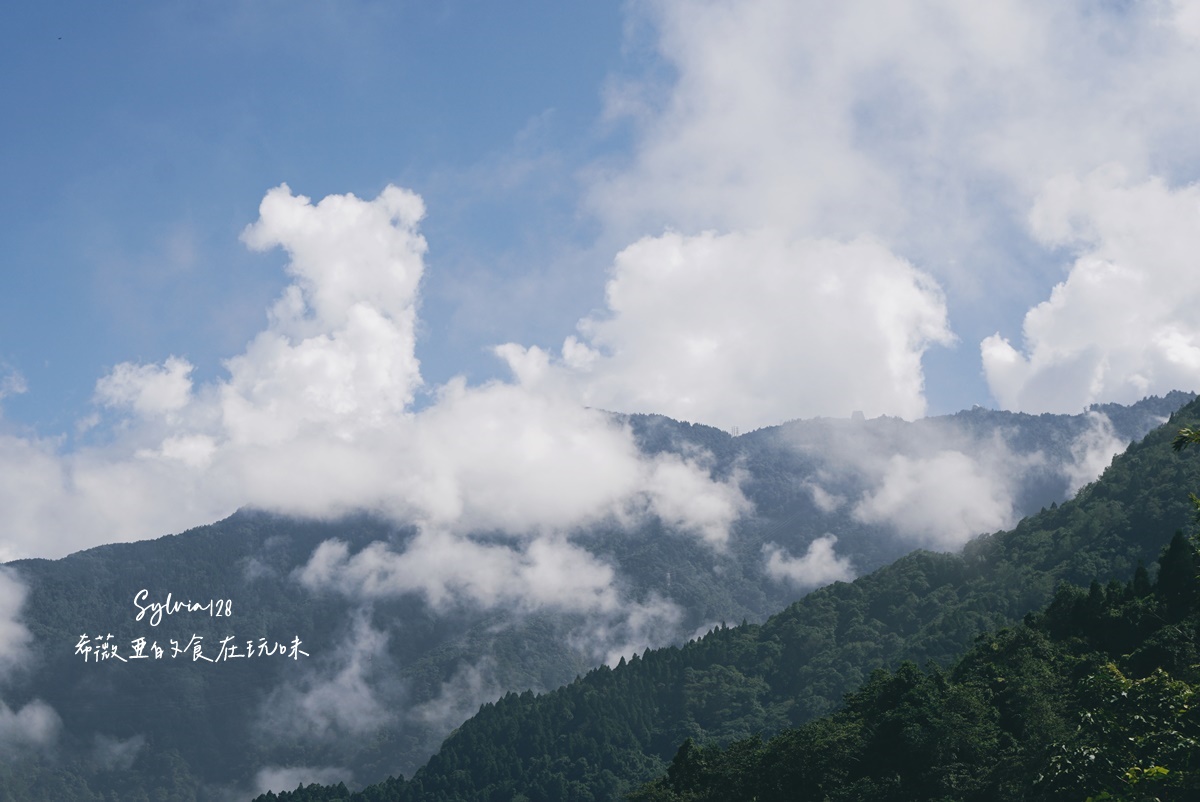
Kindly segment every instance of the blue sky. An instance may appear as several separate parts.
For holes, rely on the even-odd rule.
[[[339,476],[355,478],[380,468],[370,442],[447,454],[452,431],[490,419],[516,433],[535,415],[545,442],[569,442],[574,406],[663,414],[743,431],[799,417],[939,414],[978,404],[1032,412],[1064,411],[1200,385],[1200,321],[1193,254],[1200,251],[1200,6],[1191,0],[1127,4],[999,2],[982,7],[928,0],[893,3],[654,3],[276,2],[12,5],[0,19],[0,78],[4,108],[0,250],[0,474],[29,483],[9,492],[12,556],[52,532],[61,549],[202,522],[246,503],[321,515],[404,496],[403,510],[467,510],[494,478],[452,460],[459,507],[391,486],[312,502],[311,487],[256,485],[276,459],[318,465],[332,442],[348,448]],[[540,453],[529,437],[496,444],[495,455]],[[99,520],[75,540],[60,533]]]
[[[0,310],[0,359],[27,379],[28,393],[5,399],[6,418],[52,434],[85,413],[97,378],[120,361],[159,361],[173,353],[186,354],[201,376],[210,376],[261,327],[266,307],[285,284],[280,258],[248,253],[238,240],[266,190],[285,181],[313,198],[346,191],[373,198],[388,182],[415,189],[434,210],[426,227],[438,268],[427,277],[422,352],[431,378],[495,369],[482,347],[498,340],[568,330],[600,297],[603,263],[589,280],[554,276],[556,251],[588,245],[589,226],[576,216],[576,171],[622,137],[597,125],[603,81],[622,65],[622,18],[617,5],[534,3],[168,3],[110,8],[92,3],[21,4],[5,11],[3,61],[6,114],[2,171],[7,178],[2,245],[5,278]],[[499,309],[489,321],[457,313],[475,273],[494,281],[534,280],[554,293],[512,315]]]

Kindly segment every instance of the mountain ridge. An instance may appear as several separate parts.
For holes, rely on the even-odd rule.
[[[28,665],[3,679],[4,699],[18,712],[40,699],[61,718],[58,741],[2,770],[41,778],[47,798],[149,797],[154,788],[172,798],[245,799],[256,784],[279,788],[291,778],[379,778],[418,766],[481,705],[512,689],[550,691],[597,664],[588,643],[619,644],[635,636],[630,618],[597,622],[580,613],[477,608],[453,597],[440,608],[418,593],[359,599],[337,590],[308,587],[297,579],[324,543],[343,541],[352,560],[374,545],[399,554],[421,534],[417,527],[362,514],[328,522],[293,520],[245,509],[225,521],[147,542],[96,547],[57,561],[31,560],[9,564],[29,583],[21,624],[31,635]],[[846,460],[838,465],[770,430],[733,438],[715,429],[649,416],[627,418],[644,450],[671,449],[696,457],[709,441],[713,473],[739,471],[758,512],[736,526],[725,554],[651,519],[629,529],[594,529],[577,534],[578,541],[612,568],[617,596],[647,610],[682,610],[673,630],[647,635],[627,656],[657,642],[679,642],[722,621],[761,620],[801,594],[804,588],[764,574],[764,547],[771,541],[798,554],[833,525],[860,569],[911,546],[881,524],[854,520],[853,497],[826,511],[806,481],[823,482],[831,494],[846,493],[838,474],[864,485],[877,479],[879,466]],[[204,673],[179,664],[136,676],[122,665],[83,665],[72,651],[80,635],[99,627],[125,641],[151,632],[134,624],[132,597],[145,586],[156,600],[166,595],[233,598],[233,630],[198,630],[212,643],[227,634],[287,642],[299,636],[312,656],[308,662],[223,666]],[[800,423],[811,432],[886,432],[898,460],[912,442],[937,454],[1017,436],[994,427],[964,432],[951,420],[920,424],[890,421]],[[1054,438],[1031,433],[1025,439],[1068,456],[1071,444],[1097,424],[1085,416],[1040,416],[1025,422],[1062,429]],[[1132,414],[1149,423],[1179,396],[1140,402]],[[940,426],[954,436],[940,440],[927,434]],[[719,678],[700,676],[694,681],[720,687]],[[371,704],[384,713],[353,717]],[[997,412],[995,420],[1007,425],[1015,416]],[[817,476],[814,466],[826,465],[830,479]],[[1059,476],[1047,458],[1045,476]],[[506,542],[502,532],[490,541],[500,547]]]
[[[687,738],[719,744],[831,713],[844,693],[862,684],[870,670],[904,660],[946,662],[964,650],[977,635],[1014,621],[1049,600],[1057,583],[1131,575],[1139,561],[1152,562],[1170,531],[1192,519],[1187,493],[1200,484],[1200,459],[1171,452],[1174,430],[1200,419],[1200,404],[1194,401],[1112,463],[1101,479],[1088,485],[1072,500],[1024,519],[1013,530],[972,541],[960,555],[918,551],[851,583],[839,582],[805,596],[763,624],[719,629],[683,647],[651,651],[612,670],[598,668],[569,686],[541,696],[508,694],[457,729],[430,762],[407,782],[398,780],[365,789],[361,799],[421,800],[511,798],[579,800],[610,799],[664,770],[675,748]],[[284,799],[323,799],[320,788],[308,796],[280,796]]]

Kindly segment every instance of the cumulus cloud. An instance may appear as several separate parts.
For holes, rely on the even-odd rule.
[[[838,581],[851,581],[855,575],[849,559],[837,556],[835,550],[837,536],[827,534],[812,541],[802,557],[792,557],[786,549],[773,543],[763,544],[764,569],[768,576],[777,581],[786,581],[802,588],[812,588]]]
[[[1088,4],[1003,0],[983,5],[921,0],[879,4],[859,0],[830,4],[765,0],[742,2],[664,0],[635,6],[633,29],[665,69],[632,68],[608,87],[609,115],[633,131],[632,155],[594,170],[589,187],[591,209],[628,240],[659,233],[664,225],[685,232],[772,232],[791,241],[831,237],[847,243],[867,233],[927,274],[945,291],[957,333],[982,341],[1057,280],[1055,248],[1085,246],[1069,278],[1025,320],[1025,347],[996,336],[982,348],[989,388],[1003,407],[1023,410],[1077,411],[1092,401],[1134,401],[1149,393],[1196,386],[1193,318],[1180,312],[1193,304],[1185,283],[1173,304],[1160,292],[1167,283],[1149,275],[1175,271],[1149,262],[1165,250],[1177,255],[1196,251],[1193,191],[1176,192],[1176,204],[1152,197],[1155,175],[1159,190],[1195,180],[1200,157],[1200,106],[1194,103],[1200,66],[1200,15],[1194,2]],[[713,367],[730,340],[702,330],[676,349],[671,372],[660,389],[645,375],[640,392],[699,396],[697,383],[677,381],[688,365]],[[1105,164],[1122,165],[1131,207],[1124,228],[1097,206],[1117,204],[1113,191],[1085,177]],[[1137,225],[1146,231],[1139,262],[1100,255]],[[795,375],[842,390],[842,376],[824,371],[809,357]],[[906,391],[881,393],[891,415],[920,404],[919,395]],[[857,366],[864,351],[835,335],[822,343]],[[563,360],[584,369],[597,360],[570,342]],[[1125,347],[1109,343],[1128,330],[1131,316],[1150,318]],[[731,268],[750,283],[763,277],[740,259]],[[860,307],[834,304],[827,312],[855,317]],[[830,414],[800,403],[791,416]],[[744,380],[759,362],[751,357],[734,377]],[[1137,312],[1115,308],[1104,330],[1101,309],[1133,305]],[[881,378],[878,363],[868,358],[862,372]],[[766,338],[757,358],[780,347]],[[744,420],[712,418],[719,425],[748,425]],[[1036,203],[1032,230],[1025,221]],[[919,365],[904,375],[919,379]],[[674,415],[688,407],[676,400]]]
[[[1196,190],[1147,181],[1149,174],[1176,175],[1200,163],[1194,78],[1200,71],[1193,3],[1111,4],[1100,8],[1010,0],[984,5],[907,0],[886,7],[858,0],[830,5],[763,0],[740,3],[662,1],[633,8],[665,70],[613,79],[609,107],[633,126],[632,155],[590,173],[587,202],[605,224],[605,242],[627,244],[613,262],[604,307],[553,351],[509,343],[496,349],[516,378],[484,386],[425,388],[415,346],[425,254],[420,197],[392,186],[372,200],[337,194],[315,202],[281,186],[268,192],[242,240],[253,249],[283,248],[291,283],[271,308],[264,328],[214,381],[200,382],[182,355],[159,364],[119,363],[96,384],[97,419],[85,447],[64,454],[59,440],[0,436],[0,501],[11,524],[0,557],[55,556],[85,545],[150,536],[212,520],[246,504],[307,515],[332,515],[366,507],[460,533],[485,521],[561,530],[609,516],[656,514],[719,547],[742,506],[736,487],[710,480],[700,459],[648,463],[630,448],[628,433],[580,407],[660,412],[723,426],[754,427],[800,416],[863,411],[917,417],[925,412],[923,354],[952,340],[944,294],[985,275],[993,306],[1017,261],[998,253],[1041,192],[1030,229],[1043,247],[1074,247],[1085,254],[1051,299],[1026,319],[1024,351],[996,336],[983,347],[989,387],[1008,406],[1049,408],[1194,383],[1197,345],[1183,303],[1164,311],[1150,212],[1133,213],[1124,229],[1107,207],[1150,200],[1170,218],[1158,228],[1167,263],[1193,250],[1194,218],[1182,213]],[[1146,322],[1132,345],[1077,346],[1070,326],[1092,327],[1097,307],[1132,296]],[[1131,177],[1112,186],[1077,179],[1105,161],[1122,164]],[[500,455],[509,454],[537,480],[518,483]],[[575,455],[599,455],[585,483]],[[556,426],[583,425],[578,442]],[[414,402],[427,389],[433,405],[418,411]],[[571,459],[546,456],[565,444]]]
[[[177,356],[158,364],[121,363],[98,381],[95,396],[108,442],[63,454],[58,441],[0,435],[0,494],[9,528],[1,557],[56,556],[74,548],[176,531],[213,520],[246,505],[297,515],[332,516],[365,508],[459,535],[478,529],[561,531],[607,519],[621,524],[652,515],[719,548],[747,503],[734,482],[712,481],[702,455],[643,457],[629,430],[567,388],[539,384],[518,372],[515,381],[472,386],[457,378],[434,390],[431,403],[417,411],[413,399],[423,384],[416,355],[416,319],[426,243],[417,229],[425,210],[419,196],[390,186],[372,201],[339,194],[314,202],[283,185],[265,194],[258,219],[242,236],[252,249],[281,247],[288,253],[291,282],[268,312],[266,327],[238,354],[226,361],[227,376],[200,385],[192,381],[192,364]]]
[[[1095,401],[1131,402],[1150,394],[1200,386],[1200,292],[1195,285],[1195,255],[1200,249],[1200,185],[1172,188],[1159,179],[1133,182],[1120,166],[1108,166],[1081,179],[1065,175],[1048,182],[1031,214],[1031,228],[1046,245],[1072,249],[1078,254],[1066,279],[1055,286],[1048,299],[1029,310],[1024,319],[1022,352],[998,334],[982,341],[983,365],[993,394],[1007,407],[1029,411],[1074,411]]]
[[[866,230],[931,256],[980,260],[971,248],[997,232],[989,217],[1020,209],[1046,179],[1063,172],[1083,173],[1106,161],[1119,161],[1138,171],[1189,168],[1198,154],[1194,78],[1200,65],[1194,4],[1048,4],[1025,0],[970,4],[915,0],[880,5],[862,0],[828,4],[766,0],[739,2],[665,0],[636,7],[634,14],[654,51],[671,69],[630,74],[613,82],[608,92],[611,115],[631,123],[637,136],[632,160],[596,174],[591,203],[613,224],[628,231],[665,223],[686,230],[763,227],[850,238]]]
[[[194,367],[185,360],[172,356],[161,365],[139,365],[131,363],[119,363],[110,373],[97,382],[95,393],[97,401],[106,406],[125,407],[145,416],[168,414],[186,406],[190,398],[192,383],[189,377]]]
[[[567,384],[591,406],[634,412],[655,412],[686,420],[757,428],[799,416],[846,415],[851,409],[916,418],[926,412],[921,357],[929,346],[951,344],[944,299],[934,280],[875,241],[863,239],[848,242],[789,238],[767,229],[746,233],[685,235],[674,233],[645,238],[623,250],[616,258],[606,290],[606,314],[581,320],[578,336],[568,337],[555,360],[539,349],[509,346],[500,353],[523,380]]]
[[[370,203],[349,195],[330,195],[315,205],[306,197],[292,195],[286,184],[268,193],[261,204],[259,221],[247,228],[242,239],[254,249],[283,248],[289,253],[288,272],[296,279],[270,311],[270,327],[255,338],[244,353],[227,361],[230,379],[219,387],[221,418],[230,441],[240,445],[280,444],[316,427],[345,441],[386,425],[404,412],[421,380],[415,350],[416,303],[426,245],[416,228],[425,211],[419,196],[391,185]]]

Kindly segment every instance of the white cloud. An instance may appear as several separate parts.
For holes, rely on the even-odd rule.
[[[4,369],[3,373],[0,377],[0,401],[7,397],[23,394],[28,391],[28,385],[23,375],[18,371],[2,366]]]
[[[912,418],[925,414],[921,357],[929,345],[952,343],[942,292],[929,276],[870,240],[847,242],[787,238],[763,229],[752,233],[684,235],[671,233],[638,241],[618,254],[606,289],[607,313],[579,322],[580,337],[568,337],[555,363],[541,350],[506,347],[501,353],[524,383],[562,381],[592,406],[625,411],[663,413],[680,419],[749,428],[770,425],[799,416],[844,415],[853,409]]]
[[[1169,18],[1179,36],[1195,45],[1200,45],[1200,3],[1195,0],[1168,0],[1172,12]]]
[[[488,610],[501,609],[521,613],[550,612],[578,616],[579,624],[569,638],[572,646],[594,658],[614,665],[620,658],[676,639],[684,611],[672,601],[653,594],[644,601],[634,601],[621,592],[614,568],[582,547],[556,535],[542,535],[517,543],[481,542],[442,531],[421,531],[400,553],[378,541],[352,555],[344,542],[333,540],[321,543],[295,577],[313,592],[333,591],[362,602],[408,594],[420,595],[436,612],[462,606]],[[430,716],[443,705],[431,703]],[[463,683],[475,675],[463,675]]]
[[[403,496],[418,503],[422,519],[438,526],[453,526],[459,531],[493,526],[515,533],[533,530],[563,530],[611,517],[629,519],[647,511],[718,546],[727,538],[728,528],[747,505],[735,484],[711,481],[706,465],[670,454],[647,458],[639,454],[628,429],[601,411],[583,408],[574,398],[517,372],[522,384],[493,383],[474,389],[457,380],[443,387],[437,403],[417,415]]]
[[[943,450],[929,456],[911,457],[901,454],[891,455],[877,485],[858,502],[853,511],[855,519],[867,523],[890,525],[903,537],[919,545],[942,550],[954,550],[976,535],[999,530],[1012,524],[1015,518],[1013,489],[1004,472],[989,470],[967,454],[952,450]]]
[[[803,556],[799,558],[792,557],[787,550],[773,543],[765,543],[762,548],[765,560],[764,569],[769,577],[777,581],[787,581],[801,588],[812,588],[838,581],[851,581],[855,575],[849,559],[835,555],[835,546],[838,538],[833,535],[825,535],[811,542]]]
[[[61,720],[52,707],[39,699],[34,699],[16,711],[0,700],[0,744],[7,749],[42,748],[52,745],[56,740],[61,729]]]
[[[524,544],[484,543],[442,531],[428,530],[420,532],[402,553],[393,552],[386,544],[377,541],[351,556],[345,543],[334,540],[322,543],[297,575],[301,583],[312,590],[335,590],[352,598],[369,599],[414,593],[422,595],[430,605],[438,609],[463,602],[484,608],[555,609],[568,612],[610,612],[616,610],[619,598],[613,586],[614,569],[582,548],[559,537],[541,537]]]
[[[1160,180],[1130,181],[1124,170],[1113,165],[1080,179],[1065,175],[1047,183],[1031,215],[1031,228],[1046,245],[1069,248],[1078,254],[1067,278],[1055,286],[1048,300],[1031,309],[1025,316],[1023,353],[998,334],[982,341],[983,362],[991,391],[1006,407],[1028,411],[1074,411],[1095,401],[1133,402],[1147,395],[1200,387],[1200,291],[1196,285],[1196,253],[1200,251],[1200,184],[1173,189]]]
[[[289,253],[288,272],[296,279],[270,311],[271,326],[256,337],[244,353],[227,362],[231,378],[220,387],[223,428],[235,444],[275,444],[293,438],[310,426],[318,426],[345,440],[383,426],[404,412],[421,380],[415,350],[416,303],[426,245],[416,228],[425,211],[419,196],[389,185],[374,201],[363,201],[351,195],[330,195],[315,205],[306,197],[292,195],[285,184],[268,193],[260,206],[260,220],[246,229],[242,239],[251,247],[262,251],[279,245]]]
[[[61,502],[66,496],[64,484],[66,471],[55,450],[54,445],[0,433],[0,507],[5,510],[6,537],[0,543],[0,561],[8,561],[37,554],[63,554],[72,545],[70,537],[64,533]],[[74,542],[91,542],[80,539]]]
[[[1127,444],[1116,436],[1113,425],[1105,414],[1095,411],[1089,411],[1087,415],[1089,426],[1071,445],[1071,451],[1074,461],[1063,466],[1063,471],[1068,480],[1068,494],[1073,496],[1083,486],[1097,479],[1111,463],[1114,456],[1124,451]]]
[[[1200,158],[1200,106],[1193,101],[1200,91],[1200,6],[1191,0],[1150,3],[1049,3],[1007,0],[982,4],[924,0],[838,2],[662,0],[633,6],[634,26],[658,58],[633,61],[632,74],[613,80],[608,96],[613,122],[629,124],[634,144],[630,158],[608,162],[590,175],[589,205],[624,242],[672,228],[688,236],[709,229],[743,235],[767,230],[783,241],[870,236],[935,280],[946,293],[956,331],[977,340],[1008,324],[1012,313],[1059,279],[1044,231],[1032,237],[1025,218],[1048,182],[1058,176],[1082,176],[1112,162],[1127,170],[1131,187],[1158,175],[1175,184],[1194,181]],[[1134,278],[1146,268],[1119,261],[1089,266],[1081,261],[1048,306],[1093,309],[1079,321],[1062,311],[1030,316],[1021,354],[997,336],[983,347],[993,397],[1012,409],[1077,411],[1091,400],[1133,401],[1150,392],[1195,386],[1195,340],[1189,317],[1169,316],[1129,348],[1075,349],[1069,340],[1112,339],[1126,330],[1119,324],[1099,333],[1093,325],[1100,308],[1149,291]],[[690,366],[755,387],[752,371],[789,347],[763,337],[740,371],[721,373],[721,355],[736,351],[727,335],[685,329],[691,339],[676,346],[668,375],[656,386],[653,375],[620,367],[616,381],[637,375],[636,397],[615,389],[610,396],[647,402],[676,393],[671,410],[686,417],[687,400],[714,396],[686,370]],[[909,384],[878,396],[891,415],[922,407],[920,364],[904,374]],[[1163,249],[1193,253],[1196,224],[1175,214],[1158,227]],[[834,331],[831,352],[854,362],[865,384],[888,375]],[[843,377],[809,356],[798,372],[814,387],[846,389]],[[767,286],[750,258],[729,262],[749,286]],[[693,299],[683,291],[660,309],[672,323]],[[808,329],[772,314],[766,299],[762,321],[785,332]],[[861,307],[830,302],[827,315],[858,319]],[[592,355],[571,345],[562,359],[581,370]],[[765,397],[796,398],[781,377]],[[787,417],[823,414],[801,403]],[[753,424],[723,417],[706,420],[721,426]],[[1134,221],[1152,216],[1132,209]]]
[[[100,769],[109,771],[113,770],[124,771],[130,769],[146,742],[145,736],[139,734],[126,739],[122,739],[97,733],[93,739],[92,760]]]
[[[825,513],[831,513],[841,508],[845,504],[846,500],[842,495],[830,493],[814,481],[806,483],[806,487],[812,495],[813,501],[819,510]]]
[[[595,176],[593,206],[617,227],[645,234],[645,226],[674,225],[684,230],[772,228],[822,236],[854,237],[865,231],[931,255],[979,261],[973,246],[996,233],[992,217],[1020,209],[1046,179],[1063,172],[1086,172],[1107,161],[1121,161],[1138,172],[1190,166],[1200,153],[1194,133],[1200,114],[1193,101],[1200,58],[1194,4],[1179,2],[1164,16],[1161,4],[1049,4],[1026,0],[971,4],[932,0],[904,0],[883,5],[862,0],[831,4],[770,0],[739,2],[665,0],[635,7],[633,15],[650,29],[654,48],[670,69],[629,76],[609,88],[611,114],[630,120],[637,137],[632,161]]]
[[[387,656],[387,633],[374,629],[363,615],[354,620],[351,630],[333,653],[327,657],[312,655],[322,666],[301,679],[278,686],[261,705],[255,720],[257,730],[261,737],[270,741],[331,742],[361,737],[378,730],[393,718],[394,697],[399,691],[395,682],[389,680],[390,671]]]
[[[1092,410],[1072,421],[1059,421],[1060,433],[1045,441],[1029,440],[1026,426],[997,426],[996,418],[984,412],[936,418],[905,426],[893,421],[798,423],[772,431],[773,446],[794,451],[802,462],[815,466],[797,489],[812,497],[816,510],[827,515],[848,508],[852,518],[893,533],[903,542],[940,550],[955,550],[976,535],[1006,529],[1016,524],[1019,512],[1032,503],[1047,504],[1055,487],[1063,490],[1057,501],[1072,497],[1082,486],[1094,480],[1127,445],[1105,414]]]
[[[120,364],[97,383],[95,398],[107,415],[88,429],[110,432],[105,444],[63,453],[59,441],[0,436],[0,502],[5,503],[7,532],[2,557],[55,556],[89,545],[151,536],[209,522],[247,505],[298,515],[333,516],[364,508],[456,534],[482,529],[511,532],[562,531],[606,519],[625,524],[651,514],[720,548],[746,503],[735,483],[711,481],[702,457],[641,456],[629,431],[601,411],[585,409],[576,393],[529,379],[471,387],[458,378],[435,390],[432,403],[417,412],[412,402],[422,382],[415,350],[416,313],[426,245],[417,228],[424,208],[415,194],[390,186],[374,200],[334,195],[315,203],[283,186],[266,193],[258,219],[242,236],[252,248],[283,247],[292,281],[269,311],[266,328],[226,364],[227,377],[194,385],[191,364],[178,356],[154,365]]]
[[[650,648],[657,648],[680,640],[679,628],[684,618],[684,610],[672,601],[652,593],[644,602],[624,600],[618,609],[605,617],[594,616],[574,633],[569,640],[573,647],[587,654],[592,658],[610,666],[616,666],[622,658],[629,658]]]
[[[12,569],[0,567],[0,642],[5,646],[0,652],[0,680],[6,679],[15,670],[26,661],[29,655],[29,645],[32,638],[28,630],[21,621],[21,612],[27,593],[27,588]]]
[[[192,383],[189,377],[194,367],[185,360],[172,356],[161,365],[136,365],[132,363],[120,363],[110,373],[97,382],[95,394],[97,401],[106,406],[125,407],[145,416],[163,415],[180,410],[189,403]]]
[[[58,440],[0,435],[0,497],[8,526],[0,557],[56,556],[82,546],[161,534],[218,518],[245,504],[313,516],[371,508],[459,534],[479,525],[559,531],[606,518],[656,514],[719,547],[745,504],[735,485],[711,481],[701,460],[644,460],[626,432],[579,405],[665,413],[727,427],[753,427],[799,416],[863,411],[917,417],[925,411],[923,353],[951,341],[943,285],[954,301],[974,281],[982,306],[956,308],[957,321],[1003,303],[1025,262],[1000,253],[1041,192],[1031,229],[1043,245],[1084,251],[1069,278],[1027,318],[1023,352],[998,337],[987,340],[983,353],[992,392],[1009,406],[1077,409],[1090,400],[1132,400],[1147,392],[1195,384],[1200,356],[1186,281],[1170,296],[1160,274],[1175,271],[1195,249],[1195,190],[1146,180],[1153,173],[1176,180],[1200,163],[1195,77],[1200,72],[1195,3],[1068,5],[1016,0],[974,5],[934,0],[824,4],[761,0],[740,3],[659,1],[631,12],[651,26],[661,69],[611,84],[612,113],[631,116],[633,151],[589,176],[588,201],[605,225],[604,243],[630,243],[614,260],[603,311],[585,318],[558,351],[501,345],[516,381],[475,387],[454,381],[432,393],[433,405],[418,412],[414,401],[423,385],[416,348],[417,314],[425,265],[421,198],[392,186],[372,200],[334,194],[316,203],[281,186],[269,192],[242,238],[250,248],[287,250],[290,284],[270,310],[266,325],[216,380],[200,382],[183,356],[157,364],[120,363],[95,386],[103,417],[87,425],[85,442],[112,441],[66,453]],[[1107,162],[1123,164],[1129,179],[1076,178]],[[1101,308],[1121,302],[1120,324],[1096,330]],[[1130,326],[1133,344],[1109,343]]]
[[[13,570],[0,566],[0,642],[5,645],[0,651],[0,684],[15,672],[24,669],[30,657],[29,646],[33,637],[20,619],[28,589]],[[52,707],[40,699],[33,699],[18,710],[14,710],[0,698],[0,746],[10,750],[47,747],[55,742],[61,727],[61,720]]]
[[[451,678],[443,683],[436,696],[425,702],[412,708],[409,712],[410,716],[441,731],[448,731],[474,715],[482,704],[499,699],[507,690],[495,677],[495,659],[486,655],[473,664],[463,664],[454,673]]]

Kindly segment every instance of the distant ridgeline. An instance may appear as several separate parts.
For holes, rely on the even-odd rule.
[[[20,560],[6,567],[28,589],[18,623],[31,633],[27,659],[0,677],[0,800],[248,799],[258,787],[295,787],[286,768],[360,784],[407,774],[372,788],[364,799],[614,799],[663,773],[682,742],[721,744],[798,725],[832,712],[878,668],[931,659],[948,666],[982,632],[1010,623],[1051,600],[1057,582],[1130,577],[1140,560],[1151,566],[1171,533],[1190,524],[1187,492],[1200,488],[1200,460],[1169,450],[1177,428],[1200,423],[1195,402],[1116,461],[1100,481],[1059,507],[1078,474],[1116,441],[1138,440],[1194,396],[1175,393],[1129,406],[1105,405],[1083,415],[1024,415],[979,409],[910,423],[895,419],[797,421],[740,436],[656,416],[621,416],[645,452],[707,453],[714,476],[736,475],[755,512],[737,523],[724,552],[651,518],[627,528],[599,524],[571,538],[612,567],[623,598],[639,604],[656,598],[679,608],[678,627],[653,643],[679,643],[723,620],[766,623],[717,630],[688,646],[650,651],[610,670],[574,637],[589,623],[579,614],[451,605],[434,608],[421,594],[381,595],[368,603],[304,585],[296,577],[322,543],[336,537],[354,555],[376,542],[401,553],[417,534],[416,527],[365,516],[313,523],[244,510],[222,522],[152,541],[99,547],[59,560]],[[867,576],[804,595],[809,587],[766,576],[763,548],[775,544],[796,556],[824,533],[837,534],[837,553],[862,573],[886,565],[913,547],[888,521],[867,521],[853,509],[889,461],[937,459],[949,449],[1007,460],[1014,514],[1038,513],[1008,532],[977,539],[960,555],[917,552]],[[164,609],[157,628],[136,620],[135,593],[146,588],[145,603],[192,601],[200,609]],[[11,733],[44,721],[47,710],[61,722],[56,735],[15,747]],[[221,655],[221,639],[232,635],[236,658],[216,663],[193,659],[190,636],[201,635],[206,658]],[[141,662],[104,658],[107,643],[128,659],[138,637],[147,637]]]
[[[1189,493],[1200,488],[1200,453],[1174,453],[1170,444],[1180,428],[1200,423],[1200,402],[1192,402],[1124,454],[1072,500],[1024,519],[1015,529],[974,540],[959,554],[913,553],[865,577],[816,590],[761,625],[722,626],[684,647],[653,650],[611,669],[602,666],[551,694],[510,693],[462,725],[411,779],[395,778],[352,794],[343,786],[311,786],[258,800],[611,800],[633,792],[640,800],[781,799],[781,783],[813,784],[834,799],[890,799],[1029,798],[1039,771],[1045,777],[1034,790],[1050,799],[1065,790],[1151,788],[1168,795],[1181,777],[1195,788],[1195,754],[1181,738],[1196,738],[1195,708],[1173,720],[1197,679],[1194,553],[1179,537],[1156,582],[1139,565],[1153,566],[1174,533],[1193,526]],[[953,669],[918,670],[904,662],[949,666],[985,632],[995,632],[1051,602],[1049,610],[1016,630],[991,635]],[[1121,728],[1149,709],[1155,713],[1142,742],[1119,744]],[[817,720],[767,743],[752,739]],[[1094,713],[1088,725],[1076,732],[1080,711]],[[1090,593],[1061,586],[1093,583]],[[1130,703],[1107,707],[1122,692]],[[861,689],[839,713],[845,694]]]

